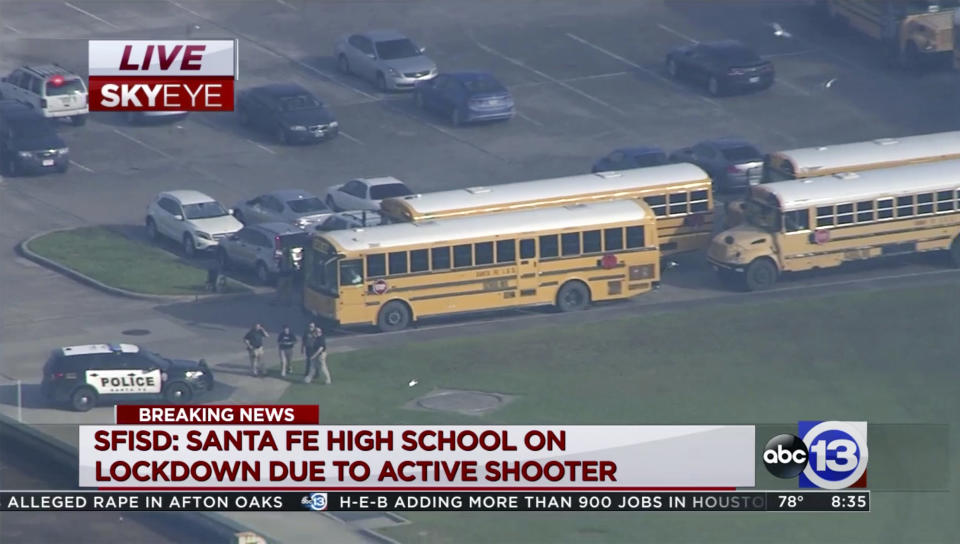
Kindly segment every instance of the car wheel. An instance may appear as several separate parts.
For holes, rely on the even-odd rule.
[[[193,237],[189,234],[184,234],[182,242],[182,247],[184,255],[188,258],[193,258],[196,254],[196,248],[195,243]]]
[[[462,126],[462,120],[460,111],[458,108],[454,108],[451,113],[451,124],[456,127]]]
[[[678,68],[675,60],[671,58],[667,62],[667,71],[671,78],[677,79],[678,74]]]
[[[78,412],[86,412],[96,406],[97,402],[97,394],[91,387],[81,387],[71,395],[71,405],[74,410]]]
[[[219,267],[221,271],[225,271],[229,270],[230,266],[230,261],[229,256],[226,250],[222,248],[220,248],[217,253],[217,260]]]
[[[77,115],[70,117],[71,121],[74,126],[81,126],[85,125],[86,121],[86,115]]]
[[[950,254],[952,263],[954,267],[960,268],[960,234],[954,240],[950,248]]]
[[[345,55],[341,54],[338,58],[338,68],[341,73],[348,75],[351,73],[350,68],[349,61]]]
[[[720,96],[722,90],[720,82],[715,76],[711,76],[708,81],[707,85],[707,89],[710,95],[715,96]]]
[[[376,78],[377,87],[380,91],[384,93],[388,91],[387,85],[384,74],[378,72]]]
[[[289,139],[286,130],[282,127],[277,127],[275,134],[275,139],[281,144],[285,144],[289,143]]]
[[[145,227],[147,236],[151,241],[155,241],[159,238],[157,229],[155,221],[152,217],[147,217]]]
[[[180,382],[175,382],[168,385],[165,390],[164,395],[165,399],[171,404],[183,404],[189,402],[192,397],[192,392],[189,386]]]
[[[238,210],[235,210],[233,215],[234,215],[235,220],[236,219],[241,223],[245,225],[246,225],[246,220],[245,222],[244,216],[242,212]]]
[[[379,330],[383,332],[399,331],[404,329],[409,325],[411,318],[410,308],[405,303],[395,300],[389,302],[382,307],[379,313],[377,322]]]
[[[759,258],[750,263],[744,274],[744,283],[747,290],[752,291],[764,290],[773,286],[777,279],[777,269],[774,263],[770,260],[766,258]]]
[[[271,282],[271,275],[265,264],[261,261],[258,261],[255,268],[258,281],[263,285],[269,285]]]
[[[12,157],[8,162],[6,167],[7,175],[11,177],[16,177],[21,175],[21,170],[19,161],[16,157]]]
[[[339,211],[339,208],[336,206],[335,201],[332,196],[328,195],[325,199],[325,203],[327,204],[327,207],[334,211]]]
[[[250,123],[249,114],[245,110],[241,109],[238,112],[238,121],[240,125],[244,126],[248,126]]]
[[[562,286],[557,293],[556,306],[560,311],[566,312],[582,310],[586,308],[590,305],[590,293],[588,287],[580,281],[569,281]]]

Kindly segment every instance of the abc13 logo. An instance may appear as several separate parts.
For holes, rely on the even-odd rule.
[[[778,478],[787,479],[798,478],[799,487],[836,490],[854,487],[866,487],[866,471],[869,453],[866,438],[867,422],[815,421],[805,421],[798,424],[798,435],[784,434],[775,436],[768,441],[762,453],[762,462],[769,472]]]

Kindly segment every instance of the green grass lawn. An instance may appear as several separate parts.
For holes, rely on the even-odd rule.
[[[30,241],[29,249],[42,256],[83,274],[109,286],[147,294],[176,295],[200,294],[205,292],[206,271],[186,263],[163,249],[132,240],[104,227],[86,227],[71,230],[54,232]],[[226,292],[238,292],[246,289],[228,280],[226,286]]]
[[[593,323],[585,311],[583,325],[535,329],[497,335],[437,341],[379,350],[364,350],[330,355],[333,387],[293,384],[280,402],[319,404],[324,424],[793,424],[800,419],[866,420],[872,424],[956,423],[960,412],[960,280],[941,285],[900,290],[872,291],[771,303],[754,302]],[[951,493],[874,492],[871,514],[672,513],[404,513],[415,523],[385,531],[404,543],[520,542],[950,542],[955,537],[960,449],[955,426],[950,439],[952,476],[942,475]],[[519,397],[500,411],[478,417],[408,410],[401,406],[435,388],[457,388],[509,393]],[[898,475],[881,470],[883,451],[872,451],[869,481],[873,489],[893,488]],[[758,487],[792,488],[795,482],[775,481],[758,473]],[[411,378],[420,381],[416,387],[407,387]]]

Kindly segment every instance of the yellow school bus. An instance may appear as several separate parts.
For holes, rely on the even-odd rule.
[[[381,226],[316,234],[306,255],[304,309],[319,318],[345,325],[375,324],[381,331],[401,330],[415,320],[429,316],[531,305],[554,305],[563,312],[586,308],[591,302],[626,298],[650,291],[659,282],[660,260],[654,214],[647,204],[636,200],[622,200]]]
[[[656,215],[662,255],[706,249],[713,231],[713,200],[710,177],[697,166],[684,163],[514,183],[437,192],[382,200],[380,212],[393,222],[415,222],[434,219],[471,216],[481,214],[619,199],[640,198],[648,204]]]
[[[765,157],[761,183],[825,176],[845,172],[854,172],[960,158],[960,130],[896,138],[882,138],[869,141],[803,148],[770,153]],[[743,223],[743,200],[734,200],[727,205],[724,224],[727,229]]]
[[[838,27],[848,27],[880,42],[885,57],[894,64],[905,67],[914,67],[933,56],[949,55],[954,48],[953,25],[953,12],[958,4],[957,0],[826,0],[824,5],[831,21]]]
[[[750,290],[764,289],[774,284],[780,273],[838,266],[846,262],[902,254],[948,249],[954,264],[960,266],[960,159],[798,180],[777,182],[752,187],[750,197],[745,206],[745,223],[714,236],[708,251],[708,258],[723,278],[740,284]]]

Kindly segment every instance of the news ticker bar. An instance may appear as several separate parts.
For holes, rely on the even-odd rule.
[[[271,511],[287,512],[330,511],[580,511],[757,512],[870,512],[870,491],[758,491],[704,492],[382,492],[252,492],[183,492],[7,491],[0,493],[1,511]]]

